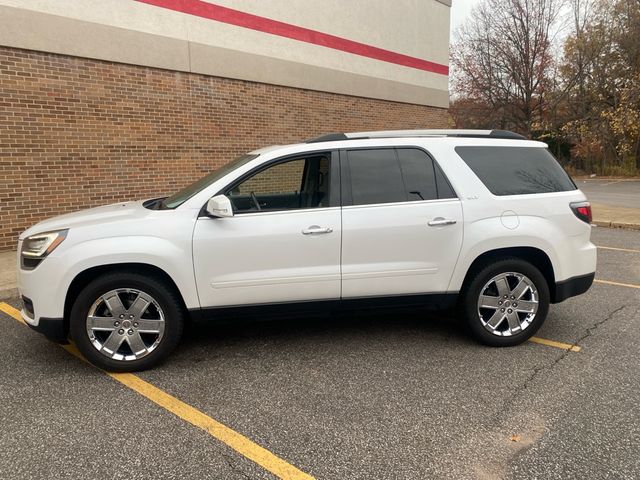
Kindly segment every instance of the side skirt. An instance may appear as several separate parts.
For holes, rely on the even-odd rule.
[[[341,313],[349,314],[421,308],[432,310],[446,310],[451,308],[457,303],[458,293],[448,293],[405,295],[378,297],[348,298],[350,299],[260,304],[241,306],[234,306],[212,307],[188,310],[192,321],[212,321],[224,323],[236,322],[240,319],[250,321],[282,319],[313,316],[319,317]]]

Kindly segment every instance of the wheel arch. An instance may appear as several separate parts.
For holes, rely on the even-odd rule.
[[[505,247],[490,250],[483,253],[476,257],[467,270],[465,277],[463,281],[461,291],[463,291],[476,273],[487,264],[505,258],[517,258],[528,262],[540,270],[548,284],[552,304],[555,302],[556,290],[556,284],[554,268],[550,258],[543,250],[533,247]]]
[[[174,290],[176,296],[179,300],[182,308],[185,313],[185,318],[188,318],[188,310],[186,306],[185,301],[175,281],[162,269],[154,265],[143,263],[134,263],[121,263],[101,265],[88,268],[77,274],[71,282],[67,291],[64,304],[64,329],[67,334],[69,331],[69,322],[71,309],[76,299],[84,287],[95,278],[108,273],[121,272],[128,272],[151,276],[161,280],[169,287]]]

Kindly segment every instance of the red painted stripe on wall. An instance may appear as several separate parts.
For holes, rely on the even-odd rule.
[[[383,49],[351,40],[310,29],[252,14],[199,0],[134,0],[139,2],[212,20],[304,42],[386,62],[443,75],[449,75],[449,66]]]

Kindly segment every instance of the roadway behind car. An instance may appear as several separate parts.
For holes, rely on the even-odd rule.
[[[590,201],[606,205],[629,208],[640,208],[640,179],[576,179],[575,182],[580,189],[585,193]]]

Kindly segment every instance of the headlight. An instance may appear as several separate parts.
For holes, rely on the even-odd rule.
[[[66,229],[33,235],[24,239],[21,252],[22,256],[33,259],[42,259],[45,257],[58,247],[66,237],[69,229]]]

